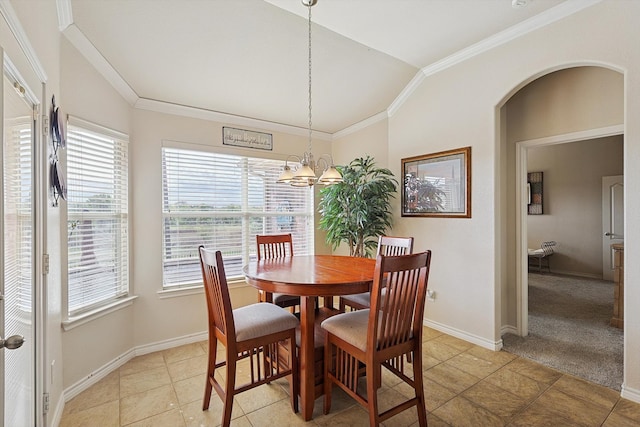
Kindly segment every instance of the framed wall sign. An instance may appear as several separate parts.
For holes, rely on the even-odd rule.
[[[471,146],[457,149],[402,159],[401,169],[403,176],[401,210],[401,216],[463,218],[471,218]]]
[[[223,144],[240,147],[267,150],[273,150],[273,145],[272,134],[227,127],[223,127]]]

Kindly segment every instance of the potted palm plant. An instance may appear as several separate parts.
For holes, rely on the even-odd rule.
[[[346,243],[349,247],[351,256],[368,257],[375,253],[379,236],[384,234],[392,226],[392,214],[390,201],[397,189],[398,183],[389,169],[376,167],[374,159],[368,155],[363,158],[356,158],[345,166],[338,166],[344,181],[320,190],[321,200],[319,205],[321,214],[320,228],[327,232],[327,241],[334,250],[342,243]]]

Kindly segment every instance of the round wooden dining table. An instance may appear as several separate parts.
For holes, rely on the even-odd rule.
[[[338,313],[333,309],[332,298],[325,298],[325,307],[315,307],[316,297],[329,297],[367,292],[373,282],[375,259],[328,255],[296,255],[296,256],[252,261],[244,267],[244,273],[249,284],[262,291],[300,296],[300,350],[299,354],[301,411],[305,421],[311,420],[315,398],[323,393],[322,381],[319,385],[317,378],[321,378],[323,372],[315,372],[320,369],[316,364],[316,354],[321,355],[321,351],[316,353],[318,346],[316,335],[316,321]]]

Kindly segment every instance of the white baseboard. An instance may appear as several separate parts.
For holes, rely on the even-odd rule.
[[[495,341],[491,341],[486,339],[439,323],[425,319],[423,323],[424,325],[450,335],[472,343],[484,348],[494,351],[499,351],[503,346],[502,339]]]
[[[169,339],[153,343],[138,346],[134,348],[135,356],[138,356],[172,348],[196,342],[204,341],[208,339],[208,331],[192,334],[191,334],[176,338]]]
[[[79,381],[67,388],[63,392],[63,399],[65,402],[70,400],[102,379],[123,365],[134,357],[135,357],[135,349],[130,349],[124,353],[94,371]]]
[[[628,387],[623,383],[622,387],[621,388],[621,397],[634,402],[639,403],[640,403],[640,390],[634,389]]]
[[[208,339],[207,331],[180,337],[134,347],[94,371],[79,381],[64,390],[62,399],[60,399],[55,411],[53,419],[53,426],[58,426],[61,418],[64,407],[64,403],[70,400],[96,383],[135,357],[192,343],[203,341]]]
[[[64,396],[63,396],[59,399],[58,400],[58,404],[57,404],[51,417],[51,425],[55,427],[58,427],[61,421],[64,408],[65,404]]]

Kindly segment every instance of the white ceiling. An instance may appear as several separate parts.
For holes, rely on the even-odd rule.
[[[298,0],[57,0],[61,27],[67,37],[132,104],[144,108],[176,108],[182,106],[301,128],[308,127],[308,53],[307,8]],[[332,134],[388,110],[415,76],[433,72],[452,63],[545,25],[592,4],[597,0],[529,0],[525,7],[513,8],[510,0],[320,0],[312,9],[313,56],[312,105],[314,130]]]

